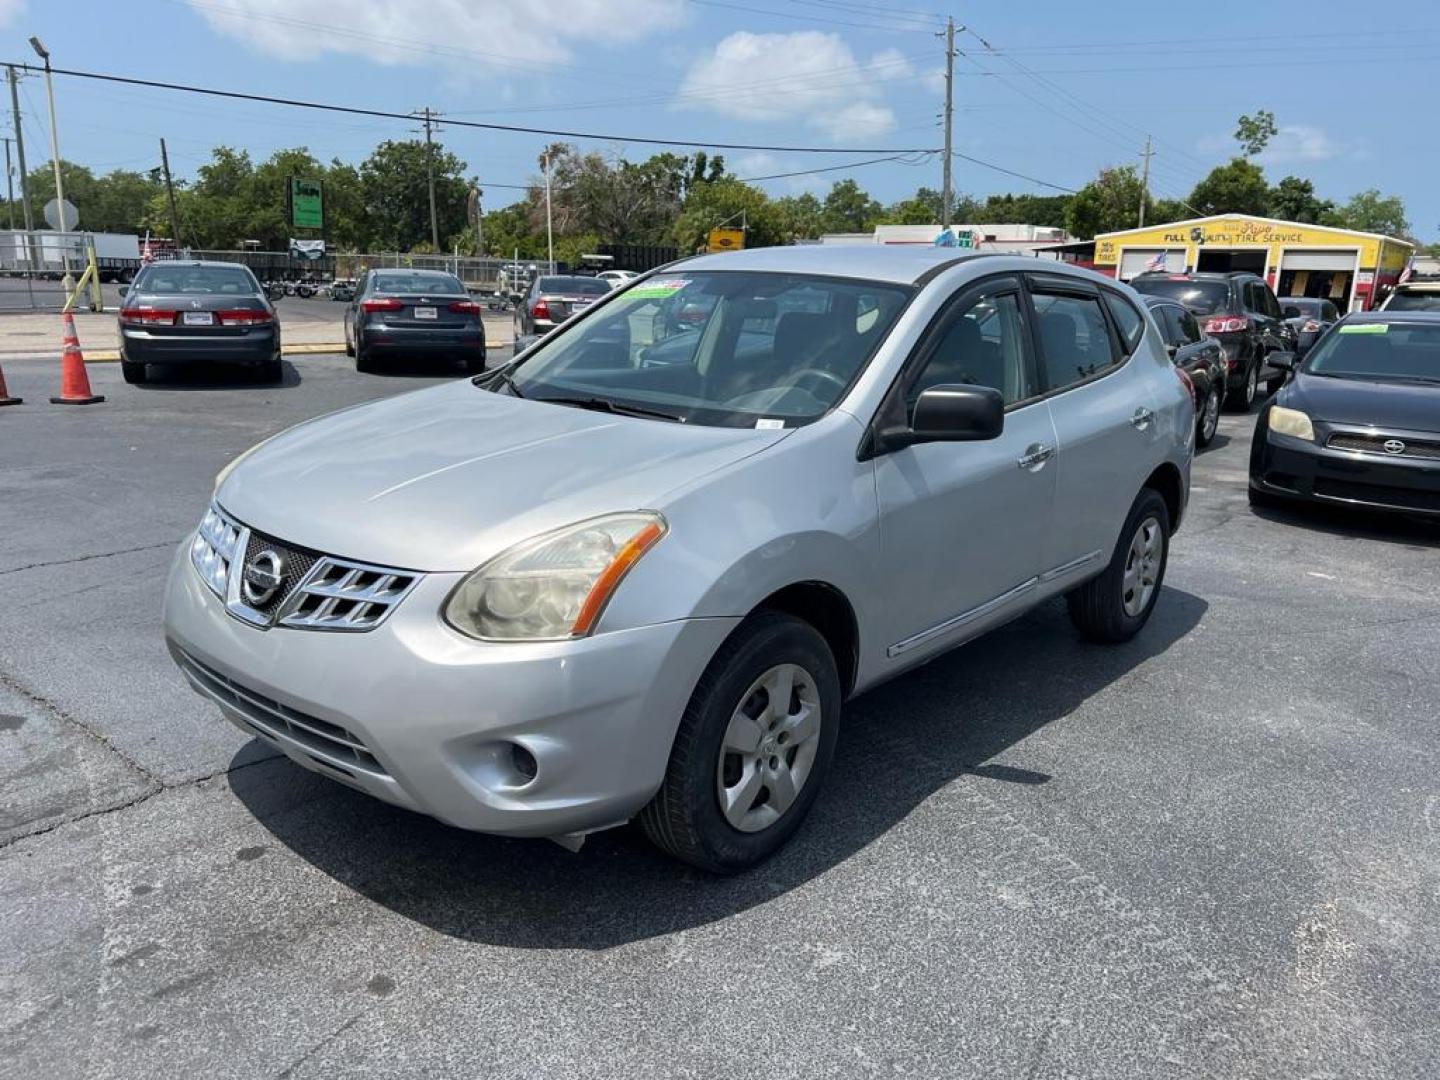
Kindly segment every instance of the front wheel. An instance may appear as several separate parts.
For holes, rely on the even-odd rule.
[[[1221,393],[1218,387],[1212,386],[1201,406],[1200,414],[1197,420],[1197,433],[1196,442],[1198,448],[1206,448],[1213,440],[1218,428],[1218,420],[1221,409]]]
[[[747,619],[721,647],[702,675],[681,719],[662,786],[638,818],[649,840],[676,858],[714,873],[732,873],[754,866],[778,850],[799,827],[817,795],[832,758],[837,737],[841,692],[835,660],[825,640],[810,624],[781,612],[762,612]]]
[[[1167,563],[1170,526],[1168,509],[1162,496],[1152,488],[1144,488],[1137,497],[1128,516],[1109,564],[1103,573],[1068,594],[1069,614],[1084,638],[1101,643],[1119,643],[1133,637],[1147,622],[1160,593]]]

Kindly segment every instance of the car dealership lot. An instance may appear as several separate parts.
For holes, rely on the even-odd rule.
[[[1440,527],[1249,509],[1244,486],[1252,415],[1222,417],[1215,445],[1196,460],[1192,500],[1153,620],[1134,642],[1111,649],[1082,644],[1058,603],[851,703],[827,787],[797,840],[759,871],[715,880],[664,859],[626,829],[593,837],[578,856],[552,845],[468,835],[380,804],[293,766],[240,734],[183,684],[159,636],[160,587],[173,550],[201,517],[215,471],[254,441],[309,416],[432,382],[449,374],[358,376],[342,356],[290,360],[278,387],[227,379],[125,388],[116,364],[89,368],[101,406],[52,408],[55,362],[5,361],[10,390],[28,402],[0,413],[0,816],[0,1075],[48,1076],[647,1075],[714,1077],[766,1075],[1433,1076],[1440,1061],[1431,1032],[1440,984],[1440,807],[1435,703],[1440,700]]]

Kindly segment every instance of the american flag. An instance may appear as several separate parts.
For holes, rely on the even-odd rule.
[[[1145,265],[1145,271],[1152,272],[1164,271],[1167,267],[1167,253],[1163,251],[1156,253]]]
[[[1397,284],[1403,284],[1409,281],[1413,278],[1415,271],[1415,256],[1411,255],[1405,267],[1397,279]]]

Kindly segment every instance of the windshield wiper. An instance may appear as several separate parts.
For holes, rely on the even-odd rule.
[[[509,373],[508,366],[487,373],[479,378],[491,380],[487,389],[492,389],[497,383],[505,385],[510,391],[512,395],[518,398],[524,398],[524,395]]]
[[[619,403],[599,397],[548,397],[535,400],[578,408],[640,418],[651,418],[684,423],[684,418],[678,415],[642,407]]]

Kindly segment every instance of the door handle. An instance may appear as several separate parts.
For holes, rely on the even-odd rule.
[[[1054,447],[1036,443],[1027,447],[1026,452],[1016,461],[1019,468],[1030,470],[1036,470],[1044,465],[1044,463],[1054,457],[1056,452]]]
[[[1136,428],[1140,430],[1146,429],[1154,418],[1154,412],[1146,407],[1141,407],[1136,410],[1130,419],[1130,423]]]

